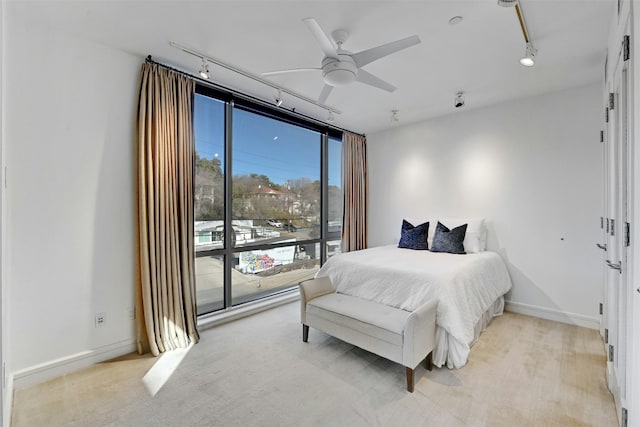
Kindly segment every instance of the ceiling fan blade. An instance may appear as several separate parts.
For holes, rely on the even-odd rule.
[[[338,58],[336,47],[333,41],[327,36],[319,25],[314,18],[304,18],[303,21],[319,43],[321,48],[325,55],[329,57]]]
[[[280,70],[268,72],[261,73],[262,76],[267,76],[291,73],[309,71],[318,71],[322,69],[320,68],[295,68],[297,69],[292,69]]]
[[[364,70],[359,68],[356,80],[358,81],[378,88],[390,92],[394,92],[397,88],[383,80]]]
[[[330,85],[326,84],[325,84],[322,90],[318,100],[319,103],[324,104],[334,87]]]
[[[359,68],[376,60],[412,46],[420,43],[421,41],[418,36],[415,35],[366,50],[353,54],[352,57],[356,64]]]

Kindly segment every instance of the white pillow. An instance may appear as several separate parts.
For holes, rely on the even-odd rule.
[[[486,250],[486,242],[487,230],[484,218],[445,218],[430,222],[428,243],[430,248],[432,243],[436,227],[438,221],[450,229],[457,227],[464,224],[467,224],[466,234],[463,243],[466,253],[477,253]]]
[[[485,221],[485,227],[481,234],[480,245],[480,250],[482,251],[486,251],[487,245],[488,234],[488,230]]]

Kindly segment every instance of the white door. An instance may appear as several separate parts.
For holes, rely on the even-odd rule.
[[[607,330],[607,379],[609,388],[613,394],[618,414],[625,405],[627,390],[626,378],[627,368],[628,318],[630,314],[628,303],[631,292],[628,279],[629,273],[628,253],[630,248],[628,230],[630,213],[629,192],[631,173],[629,139],[629,107],[628,103],[629,77],[628,63],[621,54],[618,58],[610,87],[608,135],[606,146],[606,173],[605,200],[608,225],[605,229],[607,248],[605,260],[606,264],[605,322]]]
[[[607,355],[607,378],[608,386],[618,403],[620,391],[618,381],[618,374],[615,369],[615,351],[618,339],[618,326],[619,300],[618,296],[619,290],[620,274],[616,267],[618,259],[618,245],[617,238],[619,234],[616,231],[619,200],[619,132],[616,110],[609,107],[609,101],[607,105],[609,119],[606,146],[607,171],[606,184],[606,204],[605,209],[606,215],[605,238],[607,251],[605,258],[606,299],[605,306],[606,319],[605,348]],[[614,85],[610,90],[616,90]]]

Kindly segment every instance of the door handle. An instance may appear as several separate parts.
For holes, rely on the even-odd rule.
[[[621,267],[621,262],[617,263],[618,264],[613,264],[610,260],[606,260],[607,265],[612,269],[617,270],[621,273],[622,272]]]
[[[600,249],[605,250],[603,251],[607,251],[607,246],[606,244],[602,245],[598,243],[595,245]]]

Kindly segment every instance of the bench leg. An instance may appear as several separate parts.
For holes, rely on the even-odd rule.
[[[432,371],[433,367],[432,360],[432,352],[430,352],[425,359],[425,367],[428,371]]]
[[[407,390],[412,393],[414,392],[414,370],[408,367],[406,367],[406,368]]]
[[[309,327],[310,326],[302,324],[303,330],[303,342],[308,342]]]

